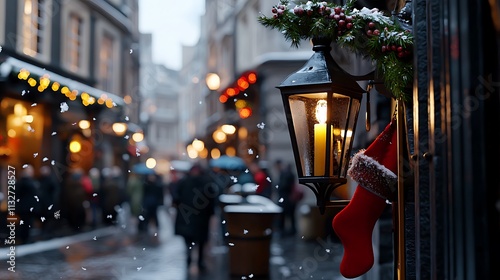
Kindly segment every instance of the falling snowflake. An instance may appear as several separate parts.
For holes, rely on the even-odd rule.
[[[155,238],[157,235],[158,237],[158,233],[154,233]]]
[[[29,93],[29,91],[23,90],[21,95],[23,96],[27,93]]]
[[[66,249],[69,249],[69,246],[66,246]]]
[[[34,103],[30,106],[33,107],[37,106],[37,103]]]
[[[67,103],[66,102],[62,102],[60,105],[61,113],[68,111],[69,107]]]
[[[97,240],[97,237],[95,236],[94,235],[93,240]]]
[[[244,229],[243,234],[244,232],[244,235],[248,234],[248,230]]]
[[[125,121],[129,121],[129,117],[127,116],[125,116]]]
[[[142,215],[138,215],[140,216],[138,217],[140,221],[144,221],[145,219]]]
[[[143,267],[137,267],[137,271],[140,271],[142,268]]]
[[[265,123],[263,122],[259,124],[257,124],[258,129],[259,128],[260,129],[264,129],[265,125]]]
[[[283,203],[284,199],[285,198],[280,198],[279,201],[281,203]]]
[[[233,247],[234,245],[234,243],[228,243],[229,246]]]
[[[51,136],[52,135],[53,136],[57,134],[57,132],[52,132]]]
[[[253,150],[254,149],[248,149],[248,154],[251,155],[254,153]]]
[[[224,220],[223,219],[222,224],[226,224],[226,220]]]
[[[325,249],[326,252],[329,253],[332,251],[329,249]]]
[[[21,219],[19,224],[22,225],[24,224],[24,221],[22,220]]]
[[[35,130],[29,125],[28,124],[27,130],[30,132],[35,132]]]
[[[2,46],[0,46],[0,53],[3,49]]]
[[[40,218],[43,223],[46,219],[46,218],[42,216],[41,218]]]
[[[38,153],[35,153],[33,154],[34,156],[35,159],[38,155]]]
[[[139,157],[140,156],[140,152],[139,148],[136,148],[136,156]]]
[[[98,194],[97,193],[93,193],[93,197],[97,197]]]
[[[45,157],[41,160],[44,162],[48,161],[48,159],[49,158]]]
[[[88,270],[84,267],[82,267],[82,270]]]
[[[52,160],[51,163],[51,165],[55,165],[55,160]]]
[[[106,216],[108,217],[106,218],[111,219],[113,216],[111,214]]]
[[[51,204],[48,208],[48,210],[51,210],[53,206],[53,204]]]
[[[229,236],[229,232],[225,232],[227,233],[224,234],[226,237]]]
[[[30,212],[33,212],[34,207],[31,207],[30,210]]]
[[[269,177],[268,177],[265,179],[269,182],[271,182],[271,178]]]
[[[55,219],[59,219],[60,217],[60,210],[58,210],[54,212],[54,217]]]
[[[28,164],[24,164],[22,167],[23,169],[28,167]]]
[[[253,278],[254,276],[255,275],[251,274],[250,273],[249,278]]]
[[[124,139],[128,139],[127,140],[131,137],[129,135],[125,135],[124,138]]]
[[[129,53],[132,54],[133,53],[133,49],[130,49]]]
[[[39,200],[38,196],[35,195],[34,198],[35,198],[38,203],[39,201]]]

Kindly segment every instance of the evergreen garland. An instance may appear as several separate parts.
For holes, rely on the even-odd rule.
[[[378,10],[364,8],[360,10],[353,8],[354,0],[349,0],[345,5],[341,6],[322,1],[313,0],[293,6],[288,0],[281,0],[272,9],[273,16],[269,17],[262,15],[257,20],[266,27],[280,31],[287,41],[291,42],[292,46],[296,47],[300,45],[301,40],[309,40],[316,37],[326,37],[356,53],[366,56],[376,62],[377,70],[382,74],[386,88],[397,98],[408,102],[407,89],[413,78],[412,52],[413,44],[413,36],[411,32],[402,28],[398,23]]]

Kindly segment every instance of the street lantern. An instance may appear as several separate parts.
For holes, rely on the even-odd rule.
[[[302,68],[288,76],[278,87],[281,92],[297,169],[299,183],[307,186],[315,193],[320,211],[324,213],[325,208],[330,202],[330,196],[333,190],[347,182],[346,178],[354,134],[362,96],[364,91],[352,77],[341,69],[335,62],[330,54],[331,48],[331,40],[326,38],[317,38],[312,40],[314,53]]]

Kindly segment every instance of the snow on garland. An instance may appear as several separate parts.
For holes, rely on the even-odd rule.
[[[409,98],[405,90],[413,79],[412,53],[413,43],[413,36],[411,32],[402,28],[398,23],[375,8],[373,9],[363,8],[359,10],[353,7],[355,0],[349,0],[345,5],[341,6],[322,1],[313,0],[298,4],[292,4],[287,0],[281,0],[272,9],[273,16],[269,17],[262,15],[257,20],[266,27],[280,31],[287,41],[291,41],[292,46],[298,47],[301,40],[309,40],[316,37],[326,37],[356,53],[364,55],[376,62],[377,70],[382,74],[386,88],[392,92],[395,98],[407,101]]]

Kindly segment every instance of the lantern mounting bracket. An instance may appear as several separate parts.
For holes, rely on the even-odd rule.
[[[316,197],[317,205],[319,208],[321,214],[325,214],[325,208],[331,206],[336,205],[335,201],[330,200],[331,194],[333,190],[345,184],[346,184],[347,180],[343,178],[337,179],[333,179],[326,177],[322,177],[318,178],[318,182],[312,182],[311,183],[312,179],[302,180],[299,179],[299,183],[306,186],[313,191]]]

